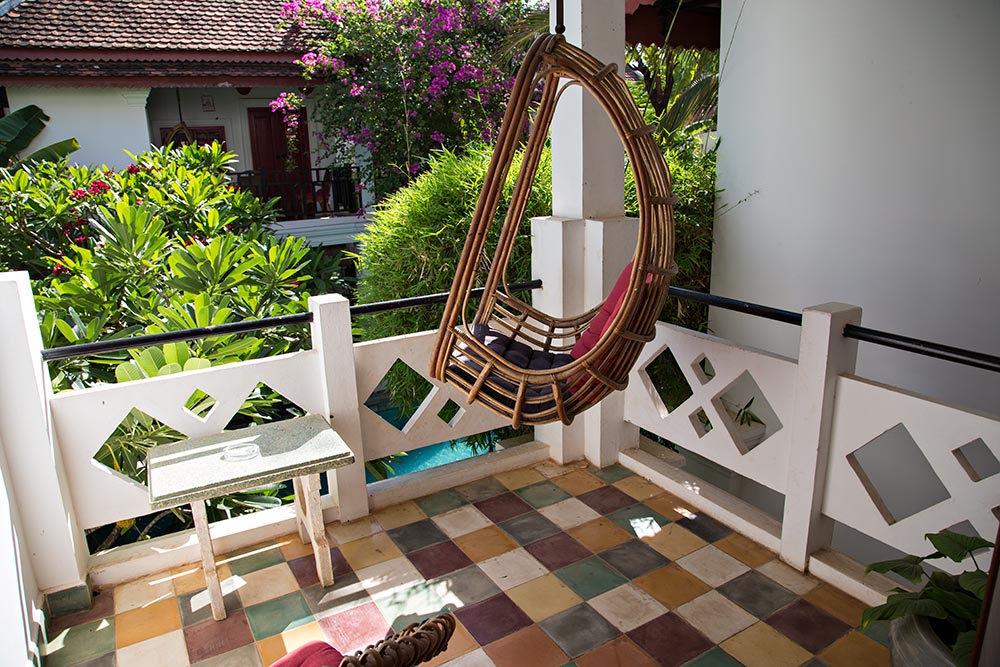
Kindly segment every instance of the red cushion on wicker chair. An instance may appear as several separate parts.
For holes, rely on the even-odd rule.
[[[327,643],[319,641],[315,641],[303,645],[272,664],[272,667],[339,667],[343,658],[342,654]]]
[[[572,348],[570,354],[573,359],[578,359],[592,349],[602,337],[622,306],[631,275],[633,263],[629,262],[620,274],[600,311],[593,319],[587,330],[582,333],[580,338]]]

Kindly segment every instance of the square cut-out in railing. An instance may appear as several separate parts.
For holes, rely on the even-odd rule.
[[[655,390],[654,400],[658,405],[661,416],[665,417],[676,409],[693,395],[693,389],[670,349],[666,347],[661,353],[657,355],[646,364],[642,371],[648,379],[651,387]]]
[[[692,370],[701,384],[706,384],[715,377],[716,373],[714,367],[709,359],[706,355],[701,353],[692,366]]]
[[[184,406],[185,412],[202,422],[207,422],[209,418],[214,411],[218,403],[214,397],[202,390],[196,389],[186,400]]]
[[[412,420],[421,407],[425,405],[429,396],[436,390],[432,383],[406,363],[397,358],[370,395],[366,399],[363,405],[400,432],[408,431]]]
[[[889,525],[914,515],[950,498],[948,491],[906,427],[900,422],[847,455],[847,459],[877,509]],[[906,474],[900,474],[900,462],[905,462]]]
[[[774,409],[755,380],[748,371],[744,371],[732,382],[711,400],[737,448],[744,456],[779,431],[783,426]]]
[[[445,404],[437,414],[437,417],[447,424],[450,427],[454,427],[461,419],[464,415],[466,411],[452,399],[448,399]]]
[[[249,393],[236,413],[231,417],[224,430],[228,431],[246,427],[255,424],[272,423],[286,420],[306,414],[306,411],[281,393],[263,382],[258,382]]]
[[[692,426],[699,438],[703,437],[714,428],[704,409],[699,408],[697,411],[689,416]]]
[[[978,482],[986,479],[1000,472],[1000,462],[980,437],[952,451],[954,456],[973,482]]]

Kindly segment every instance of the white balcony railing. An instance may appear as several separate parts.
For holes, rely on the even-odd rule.
[[[995,535],[1000,494],[1000,420],[853,376],[856,343],[842,337],[843,323],[858,320],[858,309],[834,305],[804,311],[799,360],[784,358],[662,323],[642,355],[624,396],[624,420],[784,496],[784,512],[780,522],[637,447],[640,441],[600,441],[600,451],[778,552],[787,562],[843,585],[824,554],[833,520],[902,551],[923,552],[925,533],[967,522],[984,537]],[[252,389],[263,382],[306,411],[326,415],[355,453],[358,463],[330,473],[330,491],[323,500],[327,520],[350,520],[380,507],[557,455],[544,441],[390,481],[366,485],[361,462],[502,426],[499,418],[426,375],[432,331],[354,345],[348,301],[335,295],[312,298],[312,350],[181,374],[52,395],[41,361],[40,342],[27,279],[22,274],[0,276],[0,372],[0,438],[5,454],[5,475],[14,480],[23,533],[39,590],[50,593],[82,584],[88,576],[99,583],[123,580],[198,559],[193,539],[187,534],[151,540],[111,555],[87,556],[82,530],[151,512],[144,487],[94,461],[93,456],[133,407],[190,437],[222,431]],[[422,375],[433,388],[406,425],[398,430],[363,404],[397,360]],[[213,525],[228,549],[290,531],[290,512],[281,508]],[[668,410],[647,375],[649,362],[669,351],[691,389],[687,399]],[[198,389],[219,401],[204,419],[185,409],[184,403]],[[899,482],[917,478],[925,493],[900,501]],[[463,408],[459,416],[447,422],[438,415],[449,399]],[[876,601],[879,595],[856,588],[850,592]]]

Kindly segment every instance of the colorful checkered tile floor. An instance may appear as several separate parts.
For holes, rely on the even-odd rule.
[[[386,509],[357,522],[329,525],[336,582],[330,590],[320,587],[310,549],[293,536],[226,555],[220,566],[229,617],[221,622],[212,621],[201,568],[191,566],[99,591],[92,610],[51,621],[45,664],[51,667],[251,667],[268,665],[299,645],[319,638],[347,653],[380,639],[389,631],[449,607],[460,623],[447,651],[428,665],[455,667],[598,667],[663,665],[775,667],[889,665],[883,627],[863,634],[858,630],[863,604],[780,563],[767,551],[620,466],[606,468],[560,467],[550,462],[485,479]]]

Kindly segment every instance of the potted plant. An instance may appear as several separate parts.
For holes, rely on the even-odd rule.
[[[963,667],[970,664],[976,639],[976,631],[988,576],[976,560],[975,553],[994,547],[992,543],[984,539],[946,530],[925,535],[937,551],[922,557],[909,555],[902,558],[872,563],[865,572],[894,573],[916,584],[924,583],[921,589],[912,592],[897,587],[884,604],[867,609],[862,616],[862,630],[876,620],[891,620],[889,643],[892,665],[956,665]],[[923,566],[924,561],[947,558],[959,563],[970,557],[976,569],[957,575],[936,571],[928,575]]]

